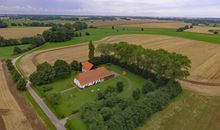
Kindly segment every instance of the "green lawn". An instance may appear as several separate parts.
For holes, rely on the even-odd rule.
[[[12,58],[13,54],[13,50],[15,46],[10,46],[6,47],[0,47],[0,59],[3,59]],[[16,47],[22,48],[20,49],[24,49],[30,46],[31,45],[26,44],[28,45],[19,45]]]
[[[91,36],[87,36],[83,35],[82,37],[76,37],[69,41],[64,42],[52,43],[48,43],[39,48],[41,50],[58,47],[67,46],[81,43],[90,41],[91,40],[96,41],[94,40],[99,40],[105,37],[113,35],[132,34],[148,34],[163,35],[172,36],[190,39],[195,40],[203,41],[220,44],[220,35],[206,34],[197,33],[187,32],[176,32],[175,29],[147,29],[147,28],[143,31],[142,32],[140,28],[122,27],[116,27],[115,31],[110,28],[112,27],[99,27],[95,29],[87,29],[82,31],[82,34],[84,34],[84,32],[89,32]],[[125,30],[122,29],[124,28]],[[118,33],[117,31],[118,29]]]
[[[126,70],[121,68],[118,66],[110,64],[103,65],[109,70],[115,72],[119,75],[111,79],[96,85],[94,85],[84,89],[80,89],[76,87],[74,87],[72,83],[74,78],[75,74],[66,79],[57,81],[46,86],[51,86],[54,88],[48,92],[44,92],[42,88],[43,88],[43,86],[39,86],[35,88],[35,90],[40,96],[44,98],[44,100],[51,110],[56,114],[59,119],[63,116],[68,117],[72,115],[73,113],[77,113],[84,104],[91,102],[95,100],[96,100],[96,93],[99,91],[104,91],[107,87],[111,86],[115,86],[118,81],[121,81],[125,84],[124,91],[118,95],[125,98],[131,98],[132,91],[137,88],[141,88],[141,87],[145,82],[146,80],[141,77],[134,74]],[[60,92],[61,94],[61,100],[59,104],[60,105],[52,105],[45,97],[52,92]],[[72,124],[79,124],[76,122],[80,122],[80,119],[71,117],[69,123],[67,123],[71,126],[75,126],[75,125]],[[81,127],[80,125],[75,127]]]

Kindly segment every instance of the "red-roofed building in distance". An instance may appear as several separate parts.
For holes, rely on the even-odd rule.
[[[81,73],[75,77],[74,81],[75,85],[76,85],[80,88],[84,88],[90,86],[104,81],[110,79],[114,77],[114,74],[109,71],[105,68],[104,67],[100,67],[100,68],[95,69]]]
[[[91,63],[87,61],[85,62],[83,62],[82,65],[82,72],[86,72],[92,70],[94,65]]]

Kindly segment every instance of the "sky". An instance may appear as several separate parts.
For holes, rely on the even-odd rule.
[[[0,14],[47,14],[70,15],[94,15],[113,16],[111,15],[118,16],[143,16],[166,17],[216,17],[220,18],[220,0],[0,0]]]

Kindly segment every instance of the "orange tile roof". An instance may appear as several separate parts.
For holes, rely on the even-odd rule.
[[[113,74],[105,68],[103,67],[102,67],[89,71],[82,73],[80,73],[77,77],[76,75],[76,79],[81,83],[79,84],[84,85],[100,79],[102,79],[106,77],[113,76]]]
[[[85,62],[83,62],[82,65],[83,69],[85,69],[87,71],[91,70],[94,65],[91,63],[87,61]]]

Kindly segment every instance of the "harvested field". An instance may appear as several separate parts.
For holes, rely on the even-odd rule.
[[[23,28],[1,28],[0,31],[0,36],[3,36],[5,38],[17,38],[15,39],[19,38],[28,37],[34,36],[38,34],[42,34],[43,32],[44,31],[50,28],[48,27],[27,27]]]
[[[118,19],[120,20],[115,20],[109,21],[111,20],[103,21],[96,21],[90,22],[87,24],[94,26],[117,26],[119,25],[127,27],[134,27],[151,28],[175,28],[182,27],[186,25],[190,25],[189,24],[181,22],[172,21],[158,20],[150,20],[152,19],[146,20],[139,20],[135,19],[129,20],[124,20]]]
[[[190,74],[191,74],[188,78],[188,84],[183,86],[188,87],[189,84],[193,90],[197,91],[197,87],[198,88],[204,85],[211,86],[220,87],[220,46],[216,44],[212,44],[204,42],[185,39],[167,36],[151,35],[122,35],[118,36],[113,36],[107,37],[101,40],[96,42],[97,44],[102,43],[112,43],[122,41],[128,42],[132,44],[141,45],[146,48],[157,49],[161,49],[159,48],[165,49],[171,52],[175,52],[180,53],[189,57],[192,62],[192,66],[190,70]],[[65,47],[63,48],[46,50],[38,52],[34,52],[23,57],[20,62],[20,66],[26,75],[30,75],[35,69],[35,65],[42,62],[47,61],[50,63],[54,63],[55,60],[59,59],[63,59],[69,62],[71,62],[73,59],[81,61],[87,60],[88,50],[87,42],[76,46]],[[213,95],[220,95],[220,91],[216,91]],[[211,95],[210,92],[207,94]],[[216,90],[214,88],[213,92]]]
[[[32,129],[31,125],[21,109],[13,96],[10,91],[8,87],[8,85],[6,81],[7,80],[4,73],[3,69],[2,62],[0,62],[0,86],[1,84],[0,91],[0,129],[3,130],[32,130]]]
[[[132,27],[147,28],[167,28],[174,29],[185,26],[186,25],[191,25],[188,23],[173,21],[153,21],[151,22],[139,23],[133,24],[123,25],[121,26],[128,27]]]
[[[214,34],[211,32],[208,31],[210,30],[220,30],[220,27],[216,27],[204,26],[194,26],[193,28],[185,30],[187,31],[185,32],[192,32],[201,33],[210,34]]]

